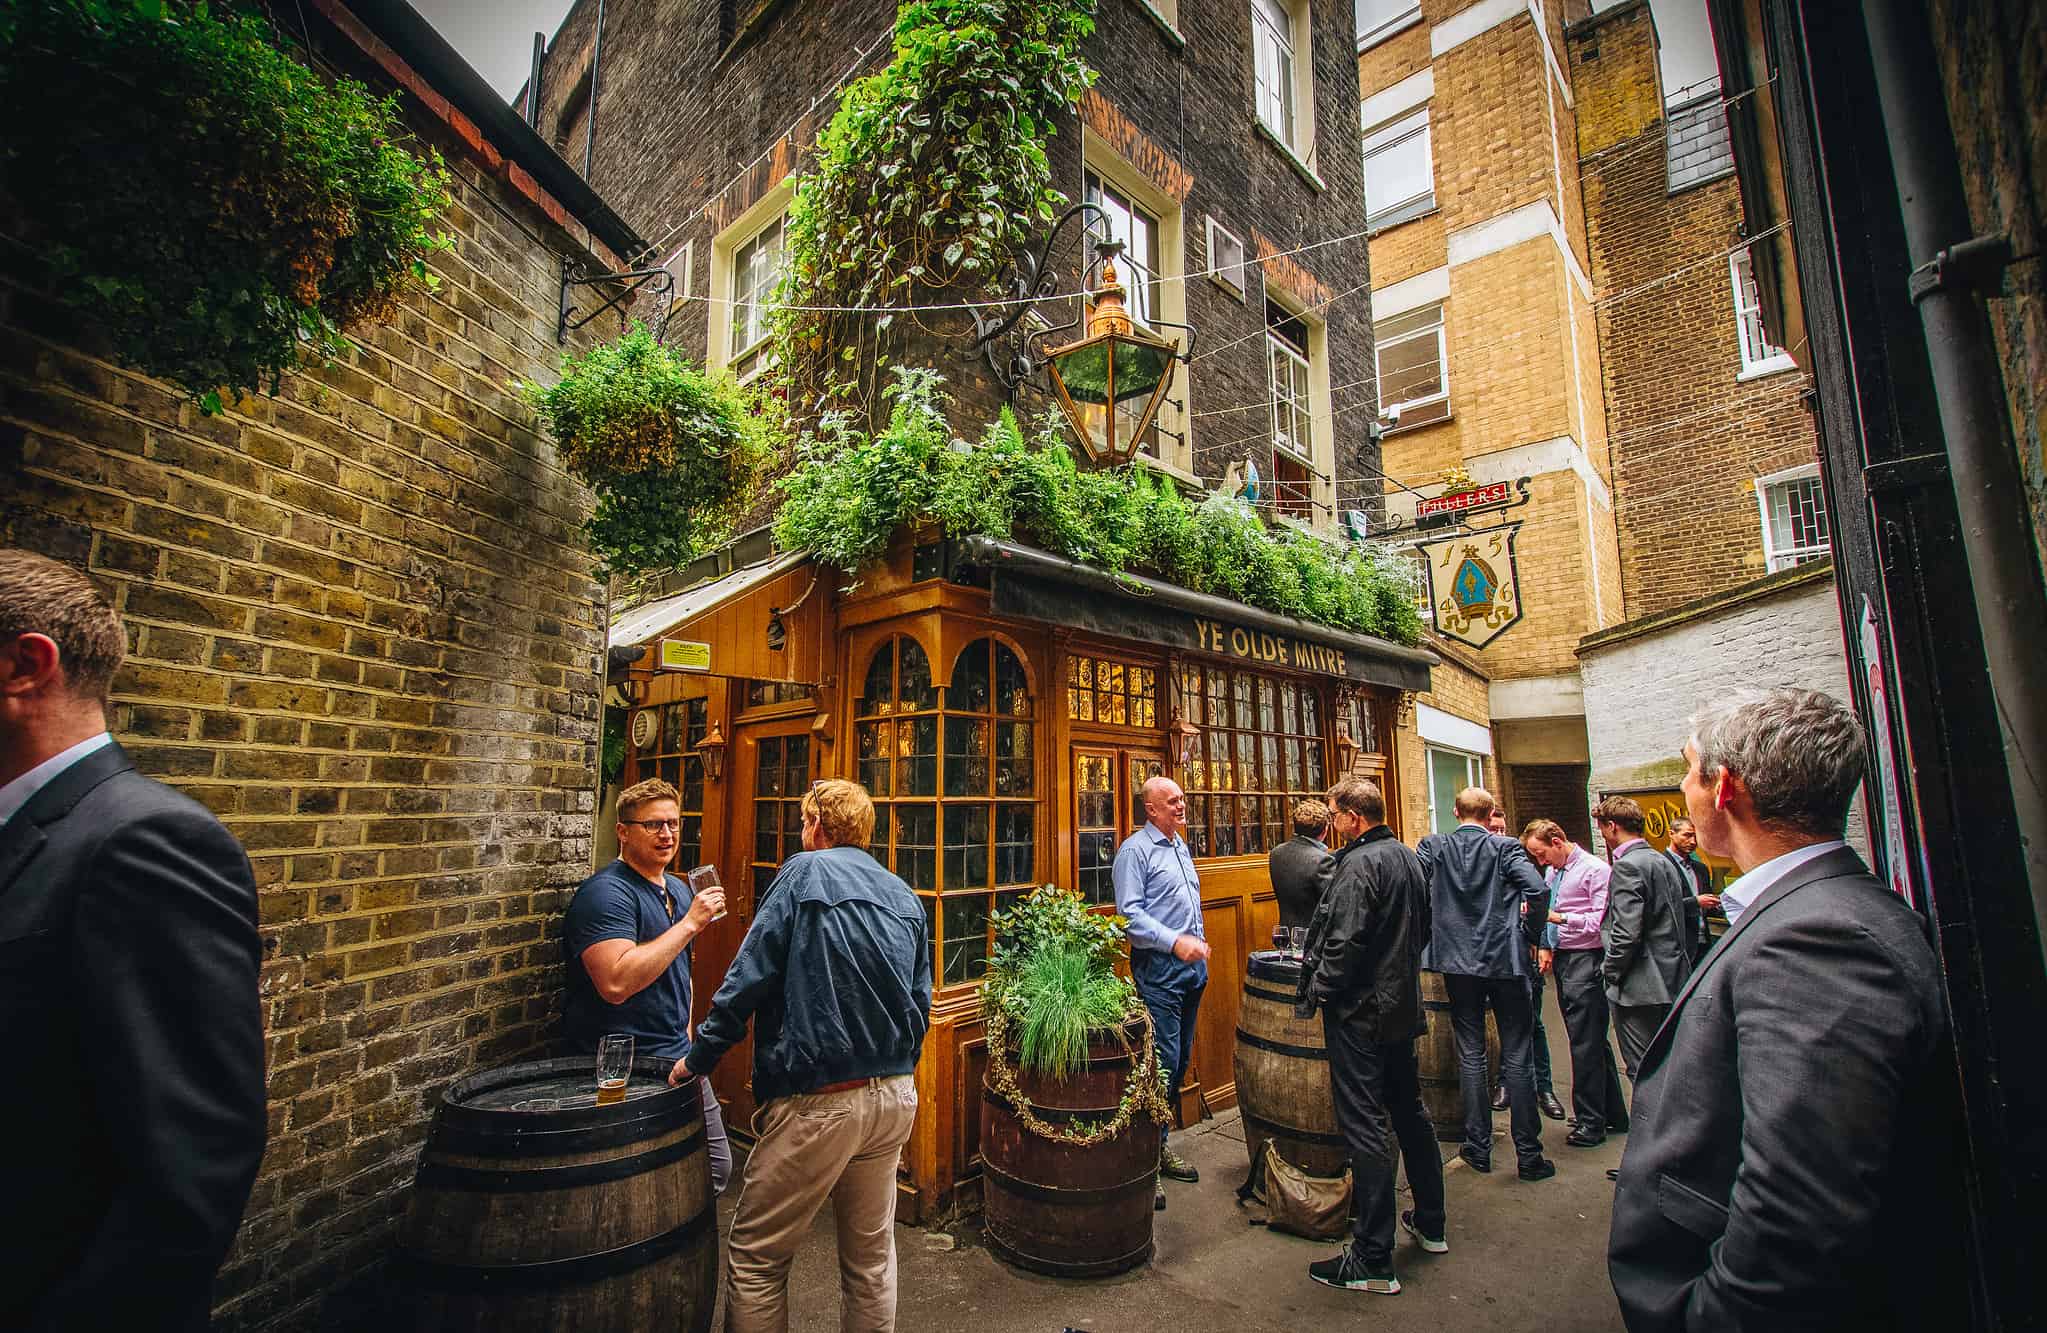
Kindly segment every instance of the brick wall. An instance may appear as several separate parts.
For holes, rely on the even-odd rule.
[[[1744,381],[1727,252],[1743,235],[1737,182],[1729,175],[1671,194],[1651,10],[1645,5],[1614,10],[1571,29],[1573,83],[1580,91],[1579,150],[1595,286],[1607,303],[1597,312],[1625,616],[1631,620],[1753,579],[1766,572],[1755,478],[1817,460],[1817,435],[1805,402],[1808,379],[1794,368]],[[1641,294],[1613,301],[1613,293],[1639,288]]]
[[[1675,787],[1685,771],[1681,752],[1689,734],[1688,718],[1705,702],[1735,689],[1793,687],[1820,690],[1846,701],[1850,696],[1840,617],[1831,564],[1803,567],[1642,620],[1589,640],[1580,650],[1593,789],[1628,790]],[[1849,838],[1867,854],[1860,799],[1850,812]]]
[[[141,767],[207,803],[248,848],[259,887],[270,1100],[270,1146],[237,1242],[216,1286],[221,1328],[331,1326],[373,1318],[375,1293],[353,1288],[387,1251],[434,1097],[460,1073],[532,1052],[547,1036],[560,983],[557,911],[588,867],[601,652],[600,597],[578,529],[588,503],[507,389],[508,381],[552,371],[558,252],[575,246],[531,199],[492,176],[439,123],[419,123],[457,172],[456,251],[439,259],[440,295],[410,294],[395,324],[355,331],[362,346],[338,366],[287,377],[281,392],[207,419],[165,386],[96,358],[93,339],[10,270],[0,288],[0,468],[10,480],[0,514],[0,539],[87,567],[126,619],[130,655],[114,686],[113,729]]]
[[[1428,635],[1423,644],[1444,659],[1431,672],[1431,689],[1412,696],[1416,703],[1430,706],[1484,727],[1489,720],[1488,681],[1462,647]],[[1425,745],[1410,717],[1396,730],[1394,763],[1397,781],[1401,839],[1411,845],[1430,832]],[[1493,759],[1486,758],[1483,765],[1485,783],[1496,783],[1500,769]]]
[[[1516,835],[1534,819],[1550,819],[1561,825],[1568,836],[1583,847],[1593,843],[1589,815],[1588,784],[1590,769],[1584,765],[1556,764],[1504,764],[1502,768],[1502,790],[1498,795],[1507,810],[1509,831]]]

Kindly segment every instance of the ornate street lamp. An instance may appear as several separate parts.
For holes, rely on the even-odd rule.
[[[1084,338],[1046,351],[1040,341],[1083,322],[1041,330],[1024,329],[1004,355],[997,340],[1017,329],[1038,302],[1050,296],[1053,276],[1046,266],[1053,246],[1069,221],[1087,212],[1109,222],[1109,215],[1097,205],[1081,203],[1059,218],[1036,256],[1018,255],[1009,313],[1001,319],[977,317],[975,349],[984,349],[998,380],[1011,390],[1044,368],[1053,391],[1093,466],[1126,464],[1138,451],[1170,389],[1174,363],[1190,356],[1195,331],[1186,324],[1188,349],[1140,329],[1129,316],[1115,263],[1124,249],[1122,242],[1104,238],[1093,245],[1100,276],[1086,305]]]
[[[707,734],[697,742],[695,751],[701,760],[705,776],[708,780],[717,781],[722,777],[727,742],[717,722],[713,720]]]

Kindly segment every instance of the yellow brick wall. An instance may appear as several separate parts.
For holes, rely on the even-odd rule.
[[[1376,289],[1382,289],[1396,282],[1444,266],[1447,261],[1447,244],[1442,213],[1438,211],[1385,230],[1372,237],[1369,243],[1369,260],[1372,285]]]
[[[1512,20],[1456,47],[1435,61],[1435,92],[1430,104],[1437,196],[1447,227],[1454,232],[1524,204],[1554,197],[1555,159],[1542,89],[1543,59],[1531,19]]]
[[[1449,655],[1457,650],[1432,637],[1427,644],[1444,658],[1432,671],[1431,689],[1415,696],[1416,701],[1485,726],[1489,721],[1488,683],[1484,676],[1464,666]],[[1416,728],[1412,710],[1402,720],[1395,739],[1401,838],[1411,845],[1430,831],[1424,745]],[[1487,758],[1484,764],[1485,782],[1490,790],[1498,783],[1499,771],[1493,759]]]

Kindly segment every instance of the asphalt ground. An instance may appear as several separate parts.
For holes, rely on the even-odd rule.
[[[1623,1329],[1604,1265],[1613,1186],[1603,1173],[1619,1163],[1624,1137],[1585,1151],[1564,1146],[1565,1124],[1544,1119],[1545,1152],[1559,1167],[1555,1178],[1530,1184],[1516,1178],[1504,1113],[1495,1114],[1494,1172],[1482,1176],[1468,1169],[1445,1143],[1449,1254],[1427,1256],[1401,1232],[1394,1258],[1403,1291],[1391,1296],[1328,1289],[1307,1277],[1307,1264],[1335,1253],[1341,1243],[1308,1241],[1254,1226],[1234,1195],[1249,1166],[1238,1116],[1231,1111],[1173,1136],[1176,1148],[1201,1171],[1199,1184],[1166,1183],[1169,1207],[1156,1215],[1153,1260],[1119,1277],[1088,1281],[1051,1279],[1009,1267],[985,1250],[976,1218],[938,1228],[898,1227],[900,1333],[1287,1333],[1347,1327],[1451,1333],[1520,1328],[1545,1333]],[[827,1333],[840,1327],[836,1251],[828,1204],[799,1253],[791,1277],[791,1329]],[[1569,1060],[1552,988],[1545,997],[1558,1094],[1569,1105]],[[720,1206],[726,1222],[734,1189]]]

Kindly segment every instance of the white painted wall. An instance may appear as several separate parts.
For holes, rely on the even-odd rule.
[[[1580,659],[1594,792],[1612,775],[1679,755],[1688,736],[1688,718],[1701,703],[1732,689],[1792,687],[1821,690],[1845,701],[1851,699],[1835,585],[1820,579],[1765,598],[1585,652]],[[1850,811],[1847,839],[1868,858],[1862,799],[1859,793]]]

